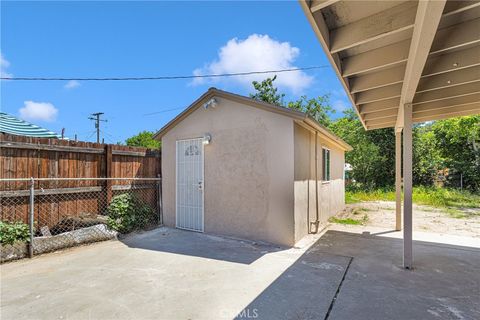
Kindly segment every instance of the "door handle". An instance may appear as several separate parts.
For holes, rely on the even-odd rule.
[[[199,181],[198,184],[198,190],[203,190],[203,181]]]

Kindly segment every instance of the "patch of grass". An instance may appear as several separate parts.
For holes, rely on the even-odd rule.
[[[379,190],[359,191],[346,191],[346,203],[357,203],[363,201],[395,201],[395,192],[390,190],[378,189]]]
[[[413,197],[413,202],[416,203],[435,207],[474,208],[480,208],[480,194],[474,194],[467,191],[462,191],[454,189],[438,188],[434,188],[418,187],[414,188]]]
[[[351,219],[353,218],[347,218],[343,219],[335,217],[331,217],[329,220],[330,222],[339,224],[348,225],[365,225],[368,220],[368,216],[366,215],[365,214],[361,220]]]
[[[480,209],[480,195],[471,193],[467,191],[462,191],[453,189],[439,188],[415,187],[413,190],[413,202],[417,204],[431,206],[436,208],[449,209],[445,211],[455,217],[465,217],[459,209],[468,208]],[[346,191],[346,203],[355,203],[363,201],[395,201],[395,192],[392,190],[388,190],[378,189],[380,190],[364,191]]]
[[[331,217],[329,220],[330,222],[339,224],[350,225],[361,225],[362,222],[360,220],[356,220],[351,218],[342,219],[334,217]]]

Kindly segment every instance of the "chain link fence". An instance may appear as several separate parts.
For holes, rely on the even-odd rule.
[[[112,239],[118,236],[140,230],[148,230],[162,224],[161,204],[160,178],[79,178],[35,179],[0,179],[0,241],[2,262],[53,251],[82,244]]]

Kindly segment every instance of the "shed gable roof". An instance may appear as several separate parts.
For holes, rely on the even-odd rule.
[[[321,133],[338,145],[346,151],[352,150],[352,147],[325,127],[321,125],[313,118],[302,112],[256,100],[251,98],[236,94],[214,88],[211,88],[196,100],[188,107],[163,127],[153,136],[155,139],[159,139],[180,122],[204,104],[205,102],[214,97],[222,98],[242,104],[262,109],[271,112],[283,115],[298,121],[303,121],[313,129]]]

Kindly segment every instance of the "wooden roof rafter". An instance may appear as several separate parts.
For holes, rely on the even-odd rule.
[[[369,1],[324,0],[306,1],[301,0],[300,3],[320,43],[365,128],[372,129],[387,127],[402,128],[402,106],[407,103],[413,103],[413,121],[425,121],[443,118],[460,114],[480,114],[480,109],[475,102],[480,91],[480,1],[429,0],[413,1],[393,1],[389,2]],[[461,100],[468,104],[451,104]]]

